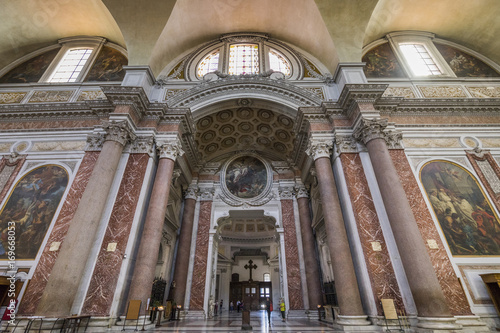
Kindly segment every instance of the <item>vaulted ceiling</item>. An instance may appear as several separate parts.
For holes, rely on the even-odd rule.
[[[229,32],[263,32],[306,51],[321,62],[333,73],[339,62],[360,62],[362,47],[392,31],[407,30],[431,31],[440,37],[466,46],[500,63],[500,40],[497,36],[500,31],[500,0],[418,0],[240,0],[172,0],[150,1],[126,0],[43,0],[0,0],[0,68],[4,67],[25,54],[55,43],[59,38],[82,35],[101,36],[126,48],[128,53],[130,65],[149,65],[155,74],[201,44]]]

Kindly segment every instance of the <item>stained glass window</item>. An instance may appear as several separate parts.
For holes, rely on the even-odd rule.
[[[231,75],[248,74],[254,74],[259,73],[259,65],[258,44],[234,44],[230,46],[229,63],[229,69],[228,73]]]
[[[441,71],[432,57],[426,48],[423,44],[399,44],[400,48],[404,55],[414,75],[418,76],[441,75],[443,71]]]
[[[93,50],[92,48],[77,48],[75,49],[70,49],[65,55],[48,81],[49,82],[75,82],[91,54]]]
[[[291,67],[288,61],[287,60],[282,54],[275,50],[271,49],[269,52],[269,55],[270,69],[283,73],[285,76],[289,76],[291,73]]]
[[[219,54],[220,54],[219,50],[216,50],[205,57],[200,63],[197,69],[197,73],[198,77],[203,77],[205,74],[217,71],[218,70],[219,58]]]

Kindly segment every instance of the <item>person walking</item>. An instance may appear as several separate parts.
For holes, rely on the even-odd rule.
[[[285,319],[285,313],[286,309],[284,299],[281,299],[280,302],[280,309],[282,317],[282,320],[284,323]]]

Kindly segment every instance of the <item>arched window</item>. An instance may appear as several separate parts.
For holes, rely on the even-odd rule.
[[[476,178],[465,169],[454,163],[439,160],[429,162],[423,166],[419,175],[436,218],[438,220],[449,247],[452,255],[482,256],[487,255],[500,255],[500,221],[492,206],[482,190]]]
[[[219,50],[217,50],[209,54],[204,58],[202,60],[197,67],[197,76],[201,78],[202,77],[206,74],[212,72],[214,72],[218,70],[219,62],[219,54],[220,54]]]
[[[269,57],[270,69],[274,70],[275,71],[283,73],[286,77],[290,76],[291,72],[291,67],[289,61],[279,52],[273,49],[270,49],[269,53]]]
[[[48,80],[48,82],[55,83],[76,82],[94,49],[92,48],[74,48],[68,50],[60,61],[55,70],[51,75]]]
[[[9,232],[14,232],[15,236],[15,241],[16,259],[34,260],[38,252],[59,205],[68,183],[68,175],[65,169],[57,165],[44,165],[33,170],[25,175],[19,180],[10,194],[9,198],[0,212],[1,229],[0,246],[0,259],[7,259],[8,241]]]
[[[270,273],[264,273],[263,276],[263,281],[266,282],[270,282],[271,280],[271,278]]]
[[[230,45],[228,73],[231,75],[250,74],[254,74],[259,73],[259,48],[257,44],[234,44]]]

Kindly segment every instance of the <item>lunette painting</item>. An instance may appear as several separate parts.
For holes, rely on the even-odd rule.
[[[263,162],[258,158],[251,156],[245,156],[234,159],[226,169],[226,187],[232,194],[239,198],[245,199],[257,197],[259,195],[265,190],[267,182],[267,171]]]
[[[14,236],[15,240],[15,254],[16,260],[34,260],[37,254],[67,186],[69,177],[65,169],[60,166],[54,165],[44,165],[33,170],[22,177],[15,186],[3,208],[0,213],[0,259],[8,259],[9,240],[9,236]]]
[[[463,255],[473,256],[500,255],[500,220],[479,185],[477,179],[466,170],[458,165],[447,161],[433,161],[428,163],[421,169],[420,177],[436,217],[440,225],[449,247],[452,255],[465,256]]]

